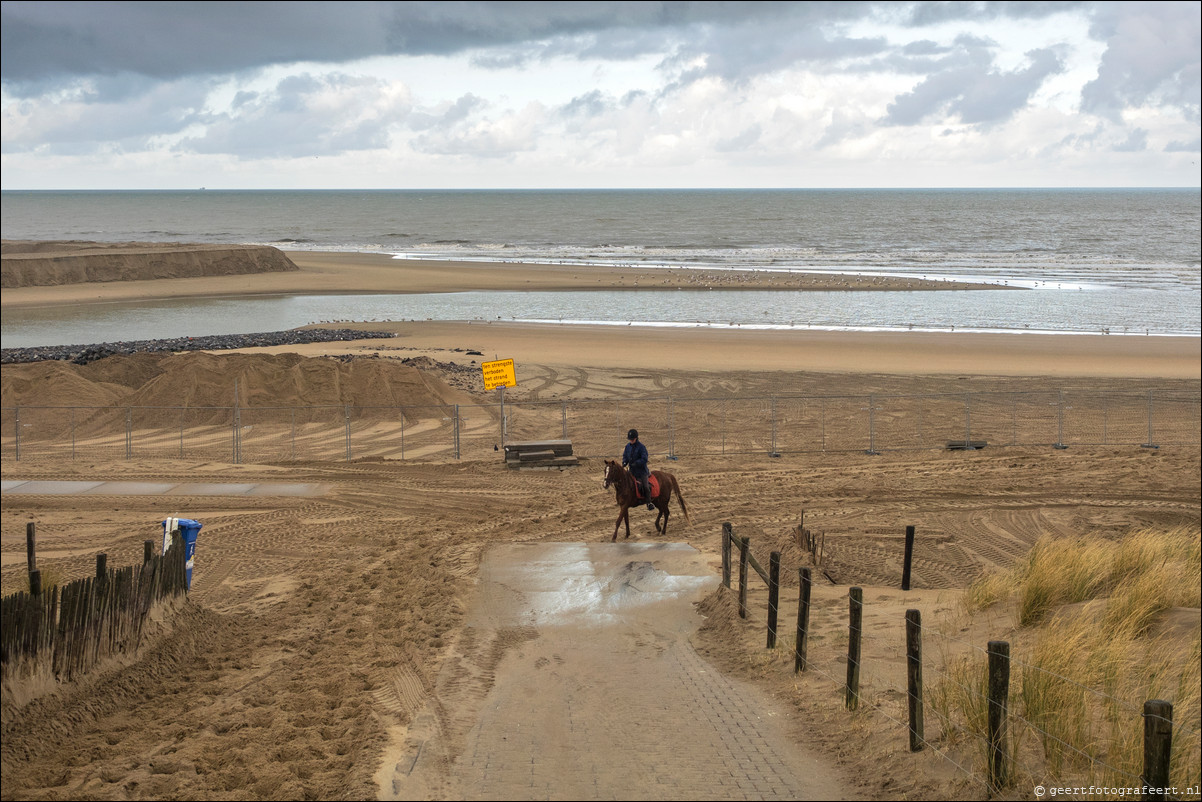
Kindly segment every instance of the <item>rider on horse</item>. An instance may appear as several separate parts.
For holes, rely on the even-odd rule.
[[[622,465],[629,468],[631,474],[637,483],[642,497],[647,500],[647,509],[655,509],[655,505],[651,500],[651,494],[649,482],[650,473],[647,466],[649,458],[648,450],[639,440],[638,430],[631,428],[627,434],[628,442],[624,451]]]

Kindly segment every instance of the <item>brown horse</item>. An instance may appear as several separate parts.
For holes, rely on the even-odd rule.
[[[660,471],[651,471],[652,476],[658,484],[658,494],[649,500],[639,497],[635,478],[619,464],[612,460],[605,461],[604,484],[605,490],[614,485],[617,504],[620,510],[611,542],[616,542],[618,530],[624,519],[626,523],[626,539],[630,538],[629,507],[644,503],[653,503],[658,511],[655,527],[657,532],[666,536],[668,519],[670,515],[669,504],[674,490],[686,522],[690,519],[676,479],[672,474]]]

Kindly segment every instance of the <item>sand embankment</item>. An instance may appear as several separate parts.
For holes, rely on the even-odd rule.
[[[279,249],[267,246],[141,243],[58,242],[5,240],[0,247],[0,287],[7,289],[87,283],[230,276],[297,271],[299,267]]]

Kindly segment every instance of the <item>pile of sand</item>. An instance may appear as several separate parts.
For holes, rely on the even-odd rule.
[[[173,278],[227,276],[300,270],[280,249],[267,246],[150,243],[113,243],[4,240],[0,246],[0,286],[6,289],[94,282],[107,282]]]
[[[330,405],[373,406],[429,406],[472,403],[476,400],[461,390],[454,389],[435,374],[391,359],[361,358],[345,361],[333,358],[305,357],[295,354],[215,354],[196,352],[177,354],[142,354],[110,357],[82,366],[58,362],[31,363],[5,366],[0,378],[0,397],[4,406],[105,406],[230,407],[236,401],[242,407],[277,407]]]

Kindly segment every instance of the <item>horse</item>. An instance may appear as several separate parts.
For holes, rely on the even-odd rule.
[[[651,476],[658,485],[657,494],[651,499],[639,498],[636,478],[615,461],[606,459],[604,474],[604,487],[607,491],[611,485],[615,487],[616,501],[620,511],[611,542],[616,542],[618,530],[624,519],[626,523],[626,539],[630,538],[629,507],[644,503],[653,503],[658,511],[655,526],[657,533],[666,535],[668,519],[670,515],[669,504],[673,491],[687,522],[690,518],[676,479],[672,474],[660,471],[652,471]]]

